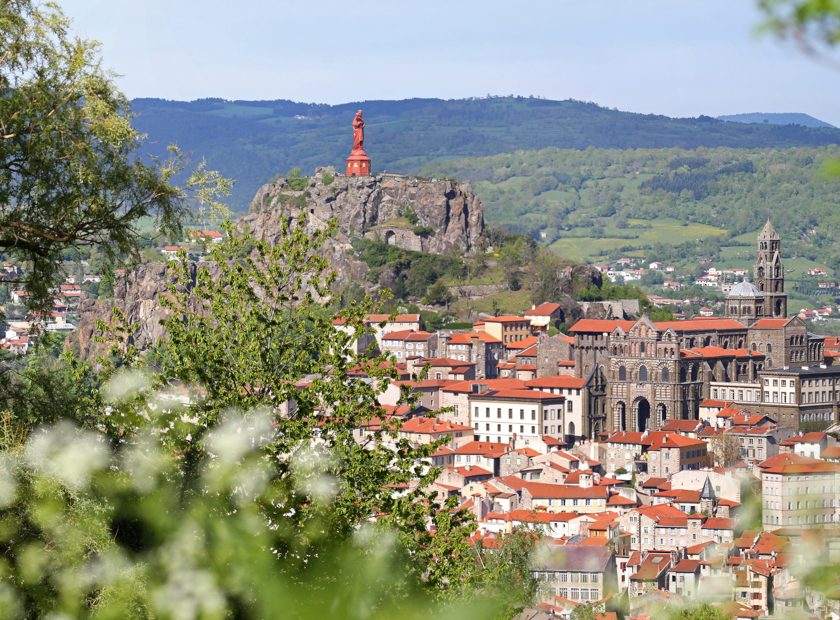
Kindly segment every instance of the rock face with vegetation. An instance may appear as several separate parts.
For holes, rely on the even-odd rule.
[[[277,224],[285,218],[305,215],[315,227],[325,227],[332,219],[337,222],[339,243],[347,243],[354,237],[377,239],[404,249],[439,254],[471,255],[484,246],[484,221],[482,204],[469,186],[454,181],[387,174],[359,177],[337,176],[333,168],[320,168],[308,179],[295,176],[279,179],[266,184],[257,192],[248,215],[241,220],[260,237],[269,238],[277,232]]]
[[[135,324],[140,327],[134,334],[132,343],[140,349],[144,349],[164,335],[164,330],[160,323],[166,313],[160,302],[160,297],[166,293],[174,277],[165,262],[143,263],[115,278],[113,299],[83,300],[80,307],[80,316],[77,330],[67,340],[67,346],[77,350],[83,359],[94,359],[108,352],[104,344],[96,341],[98,321],[109,322],[114,307],[118,308],[125,316],[129,324]],[[191,264],[191,272],[194,277],[195,264]]]
[[[358,258],[351,244],[352,240],[361,237],[380,240],[401,248],[429,253],[463,256],[475,253],[486,244],[482,205],[469,188],[452,181],[392,175],[351,178],[336,175],[333,169],[319,169],[315,176],[308,179],[296,176],[267,183],[255,196],[250,213],[239,220],[239,226],[248,229],[260,240],[275,242],[282,236],[283,224],[305,214],[309,227],[322,230],[334,219],[338,225],[333,243],[324,248],[337,275],[337,284],[364,283],[368,274],[368,265]],[[113,305],[123,311],[128,323],[140,326],[134,337],[134,344],[143,349],[163,335],[160,321],[166,314],[159,301],[172,280],[165,262],[143,263],[117,279],[114,286],[114,298],[84,303],[81,309],[78,330],[67,342],[86,358],[93,358],[106,352],[95,340],[97,321],[109,319]]]

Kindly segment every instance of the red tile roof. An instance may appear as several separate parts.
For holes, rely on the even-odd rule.
[[[597,487],[583,488],[576,486],[563,485],[526,481],[520,478],[512,476],[505,476],[497,479],[503,484],[515,490],[527,489],[535,500],[544,499],[607,499],[608,489],[604,487]]]
[[[735,519],[718,517],[710,517],[703,522],[702,529],[725,530],[735,530]]]
[[[620,327],[626,332],[637,322],[632,320],[615,320],[593,319],[580,319],[569,329],[569,333],[607,333],[611,332],[618,327]]]
[[[815,459],[798,455],[794,453],[786,453],[773,456],[759,464],[759,468],[765,473],[787,475],[787,474],[832,473],[840,472],[840,464],[827,462],[819,459]]]
[[[672,329],[676,332],[718,331],[746,331],[746,327],[742,324],[734,319],[719,318],[706,318],[702,319],[695,319],[655,322],[654,325],[657,329],[662,330]]]
[[[525,382],[526,387],[533,389],[582,389],[585,383],[585,379],[567,375],[561,375],[557,376],[550,376],[533,379]]]
[[[458,467],[453,471],[466,478],[485,476],[493,477],[493,472],[483,468],[473,465]]]
[[[557,303],[546,302],[537,306],[531,310],[524,313],[527,316],[550,316],[556,312],[561,309],[561,305]]]
[[[507,513],[488,513],[485,519],[486,521],[499,520],[509,522],[545,523],[558,522],[567,522],[577,518],[581,515],[575,512],[570,512],[552,513],[540,510],[526,510],[514,510]]]
[[[758,320],[750,326],[751,328],[758,329],[777,329],[785,327],[793,318],[764,318]]]
[[[565,396],[534,390],[512,389],[502,389],[498,390],[491,390],[472,396],[476,399],[499,399],[525,401],[565,400]]]
[[[703,408],[725,408],[728,406],[733,404],[732,402],[719,400],[707,399],[702,401],[699,406]]]
[[[520,316],[510,315],[504,315],[500,316],[492,317],[484,319],[485,324],[488,323],[505,323],[522,322],[529,323],[529,320],[524,317]]]
[[[401,426],[400,431],[408,433],[429,434],[443,434],[462,431],[473,432],[473,427],[454,423],[450,421],[437,418],[427,417],[415,417],[407,420]]]
[[[509,451],[510,445],[505,443],[483,442],[473,441],[458,447],[453,454],[464,455],[481,455],[490,458],[498,458]]]
[[[389,332],[382,335],[382,340],[413,341],[427,341],[432,335],[431,333],[423,331],[407,330],[401,330],[399,331]]]
[[[681,573],[697,573],[700,569],[701,562],[698,560],[683,559],[674,566],[674,567],[670,569],[670,572]]]
[[[486,332],[481,331],[477,332],[474,332],[458,333],[451,334],[448,340],[450,344],[471,344],[473,340],[481,341],[487,343],[500,343],[502,341]]]
[[[453,368],[458,367],[464,367],[475,366],[475,363],[449,358],[424,358],[421,363],[423,366],[427,365],[433,367],[449,367]]]
[[[661,430],[665,432],[697,432],[704,426],[703,422],[696,420],[691,420],[673,419],[667,421],[665,425],[662,426]]]
[[[682,511],[668,504],[660,504],[658,505],[636,507],[635,511],[644,516],[651,519],[659,525],[667,527],[687,527],[688,515]]]
[[[450,384],[444,387],[442,391],[457,393],[472,393],[474,385],[479,385],[486,386],[488,390],[503,390],[507,389],[520,390],[524,390],[527,384],[524,380],[513,378],[500,378],[501,379],[465,380],[451,381]]]

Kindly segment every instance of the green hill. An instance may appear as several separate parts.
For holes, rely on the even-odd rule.
[[[799,125],[805,127],[812,127],[833,128],[834,126],[807,114],[799,113],[743,113],[739,114],[718,116],[718,120],[743,123],[762,123],[780,125]]]
[[[840,179],[824,173],[825,161],[840,159],[840,146],[775,149],[640,149],[630,150],[588,149],[584,151],[547,149],[432,163],[423,168],[425,174],[469,179],[484,204],[487,221],[533,235],[561,254],[578,260],[600,261],[625,254],[695,266],[700,258],[726,259],[733,265],[748,266],[754,255],[754,234],[769,215],[784,238],[786,256],[811,264],[827,265],[840,274]]]
[[[755,148],[827,145],[840,143],[840,130],[784,125],[730,123],[707,117],[676,119],[663,116],[628,113],[574,100],[559,101],[518,97],[498,97],[460,100],[421,99],[355,102],[339,105],[306,104],[287,101],[230,101],[212,99],[184,102],[149,99],[133,100],[136,127],[148,135],[147,154],[163,155],[168,144],[177,143],[195,163],[201,159],[236,181],[231,204],[244,210],[258,187],[276,174],[299,166],[306,175],[321,164],[341,167],[351,145],[351,122],[355,109],[364,108],[367,121],[366,145],[376,171],[417,172],[428,162],[443,158],[490,155],[518,150],[551,147],[575,149],[598,148],[675,148],[720,147]]]

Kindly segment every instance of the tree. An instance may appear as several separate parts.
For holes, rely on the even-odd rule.
[[[425,304],[448,306],[453,302],[454,298],[448,287],[442,281],[437,281],[429,287],[423,300]]]
[[[226,238],[197,266],[182,256],[172,266],[175,276],[167,298],[166,336],[150,352],[137,351],[132,344],[133,325],[117,312],[106,333],[113,346],[103,365],[102,388],[85,401],[67,399],[66,419],[50,430],[32,432],[23,449],[17,429],[7,430],[7,417],[0,415],[0,430],[10,449],[0,454],[0,517],[15,524],[0,541],[4,556],[12,561],[11,587],[0,591],[2,616],[42,616],[59,612],[75,617],[178,616],[171,607],[183,599],[194,617],[277,617],[280,609],[294,617],[322,617],[324,608],[343,609],[347,617],[416,617],[443,612],[443,600],[471,606],[475,618],[491,617],[529,592],[525,543],[510,546],[504,562],[483,565],[469,539],[476,526],[454,498],[443,501],[425,489],[439,473],[425,461],[438,444],[416,447],[397,435],[398,423],[386,420],[364,440],[355,435],[372,417],[383,415],[376,397],[397,375],[389,358],[350,354],[350,341],[372,332],[363,318],[377,308],[369,297],[342,310],[343,329],[334,327],[329,286],[333,278],[321,247],[334,230],[313,230],[301,221],[288,223],[272,246],[225,223]],[[515,567],[517,592],[499,587]],[[108,575],[107,580],[80,578],[94,574]]]
[[[782,38],[792,39],[808,53],[817,53],[820,47],[832,47],[840,43],[840,4],[835,0],[759,0],[758,5],[767,17],[762,27]]]
[[[140,221],[154,216],[158,231],[177,232],[184,209],[181,193],[169,181],[178,168],[174,160],[161,165],[144,164],[136,154],[141,139],[130,123],[129,102],[102,69],[96,44],[69,36],[69,21],[54,4],[39,5],[32,0],[11,0],[0,4],[0,151],[0,252],[30,264],[24,283],[32,295],[32,305],[46,306],[49,286],[57,279],[63,254],[69,248],[97,245],[111,258],[136,250]]]
[[[720,467],[729,467],[741,460],[739,441],[738,437],[734,435],[723,433],[713,438],[710,442],[715,466]]]

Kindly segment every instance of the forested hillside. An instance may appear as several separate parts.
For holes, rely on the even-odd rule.
[[[478,99],[456,100],[422,99],[356,102],[333,106],[282,101],[227,101],[216,99],[182,102],[147,99],[134,99],[135,126],[149,137],[147,153],[162,155],[169,144],[177,143],[194,162],[206,159],[209,167],[236,181],[232,197],[233,207],[243,211],[258,188],[273,176],[299,166],[306,175],[317,166],[334,165],[340,168],[351,146],[351,122],[355,109],[364,108],[367,124],[366,147],[373,160],[374,171],[416,172],[429,161],[450,157],[491,155],[523,149],[558,148],[689,148],[722,146],[752,148],[840,144],[840,130],[786,125],[730,123],[708,117],[681,119],[622,112],[579,101],[558,101],[518,97],[494,97]]]
[[[786,254],[800,256],[836,267],[840,264],[840,179],[824,173],[825,161],[840,159],[840,147],[764,149],[701,148],[696,150],[664,149],[610,150],[602,149],[573,150],[545,149],[427,164],[424,173],[469,179],[484,204],[487,222],[535,235],[563,255],[573,258],[596,260],[613,252],[644,250],[636,255],[656,254],[659,259],[684,255],[695,258],[706,255],[714,245],[752,244],[751,235],[770,215],[785,241]]]

